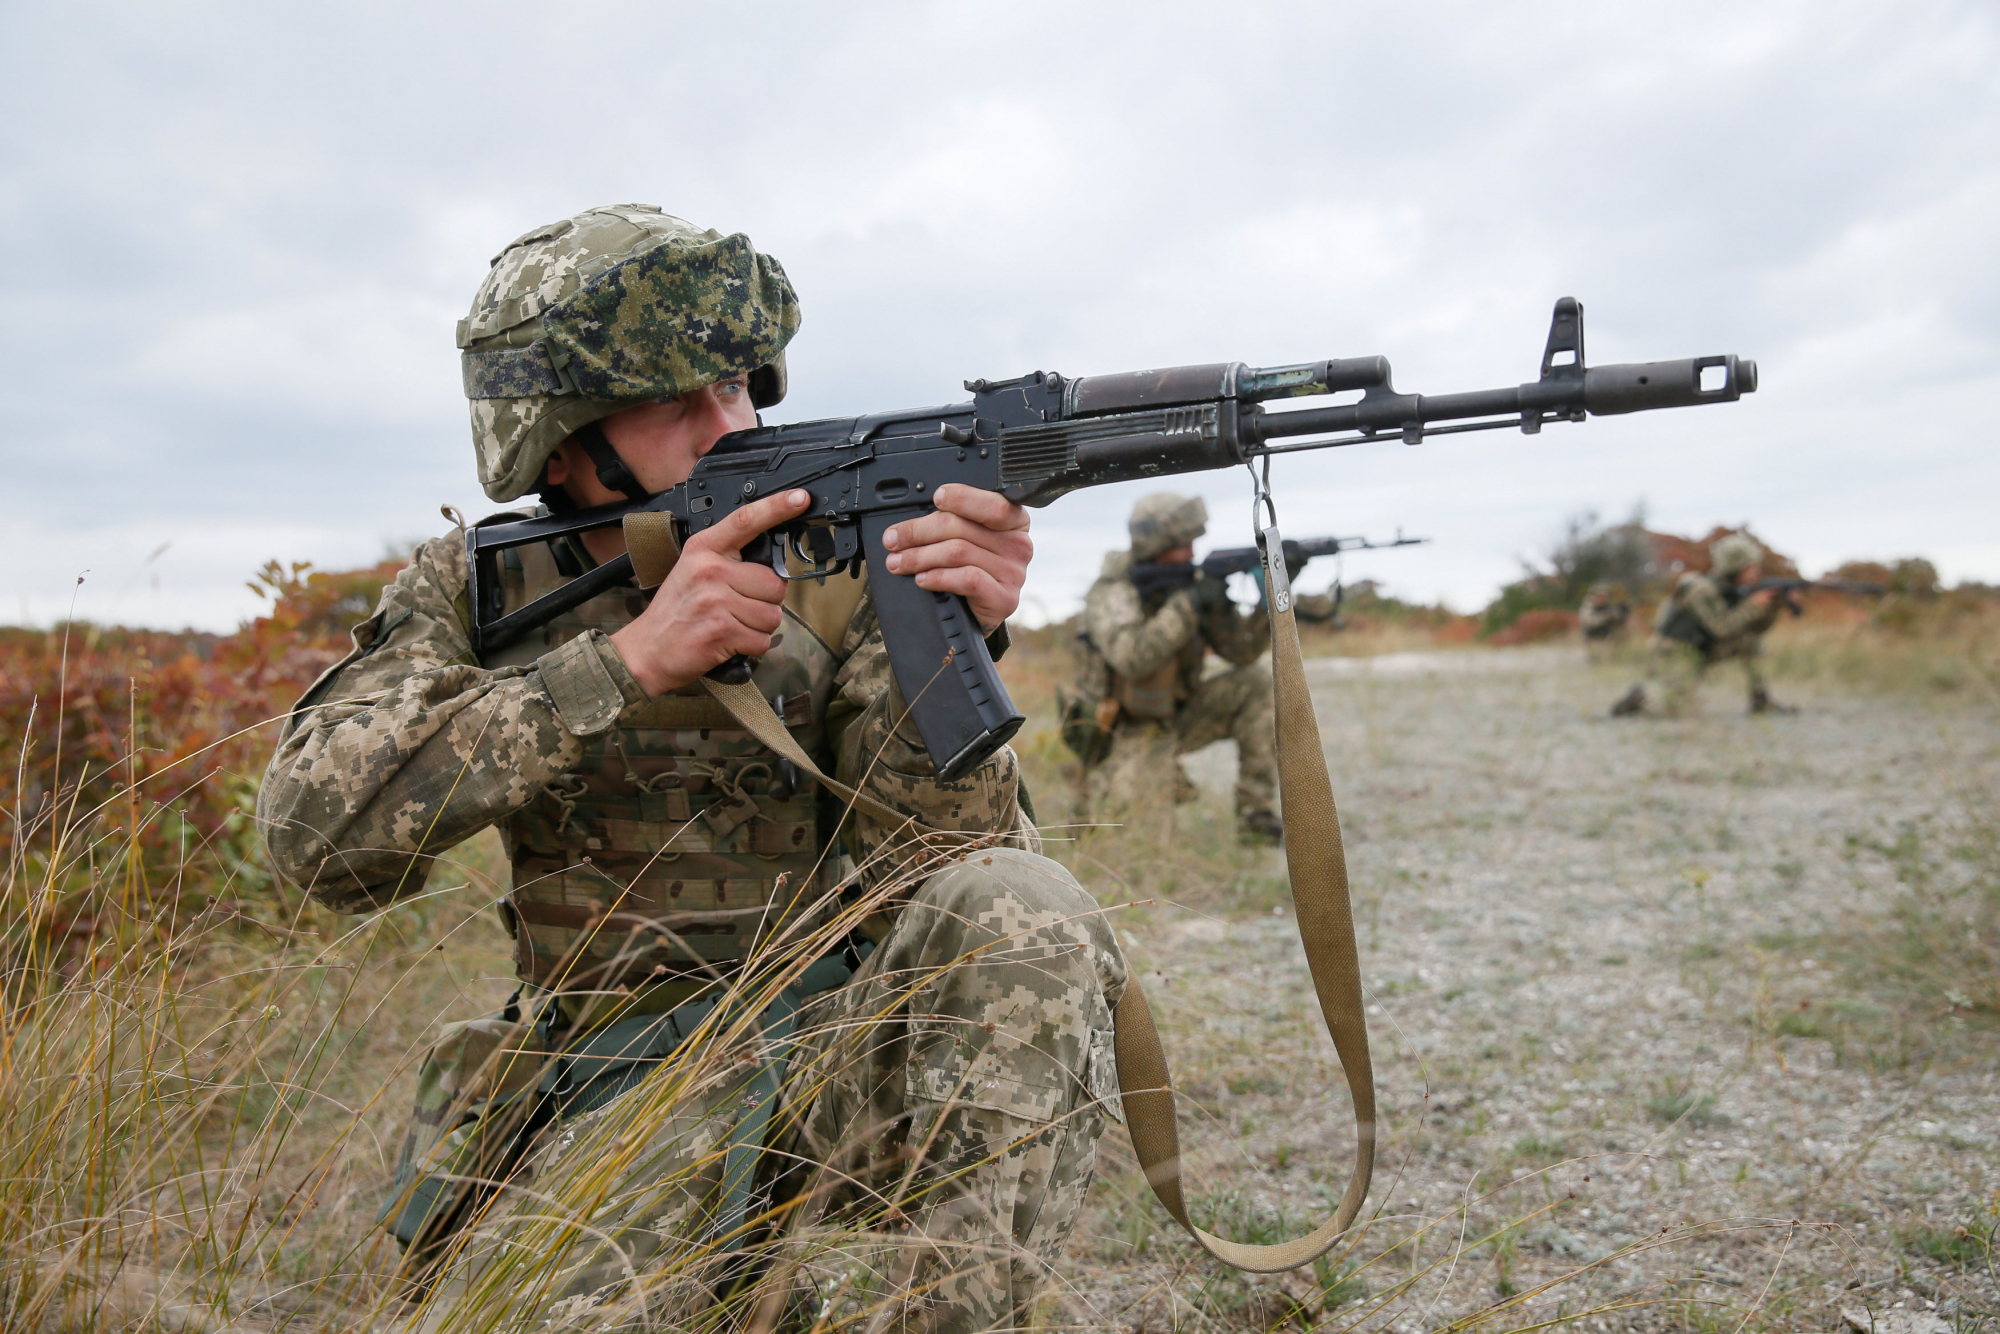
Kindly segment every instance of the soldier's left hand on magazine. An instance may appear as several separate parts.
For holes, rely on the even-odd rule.
[[[949,482],[934,493],[935,512],[892,526],[885,535],[889,573],[914,575],[919,586],[929,591],[957,593],[966,598],[982,629],[991,632],[1016,610],[1033,549],[1027,510],[994,493]]]

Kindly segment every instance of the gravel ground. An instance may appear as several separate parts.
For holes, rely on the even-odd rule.
[[[1921,867],[1968,811],[1989,810],[2000,771],[2000,724],[1987,708],[1778,686],[1804,707],[1799,716],[1747,719],[1734,672],[1710,682],[1699,715],[1674,722],[1606,717],[1632,668],[1590,665],[1568,648],[1317,659],[1309,664],[1356,890],[1385,1134],[1367,1234],[1317,1274],[1246,1281],[1199,1255],[1143,1196],[1121,1134],[1107,1135],[1105,1172],[1049,1323],[1157,1330],[1270,1324],[1429,1330],[1462,1320],[1498,1330],[1565,1318],[1585,1328],[1804,1329],[1981,1327],[2000,1298],[1978,1227],[1992,1228],[2000,1170],[1994,1027],[1871,975],[1853,945],[1883,938],[1897,884],[1888,862],[1851,841],[1904,839],[1905,865]],[[1189,1160],[1219,1230],[1268,1241],[1322,1218],[1344,1183],[1351,1136],[1344,1097],[1271,855],[1233,883],[1118,919],[1155,1000],[1184,1093]],[[1233,756],[1224,745],[1188,759],[1207,796],[1178,819],[1177,838],[1220,837]]]

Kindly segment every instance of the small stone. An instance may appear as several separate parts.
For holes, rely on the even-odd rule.
[[[1872,1316],[1868,1311],[1844,1307],[1841,1312],[1842,1318],[1849,1328],[1860,1334],[1951,1334],[1951,1324],[1932,1313],[1901,1310],[1888,1310]]]

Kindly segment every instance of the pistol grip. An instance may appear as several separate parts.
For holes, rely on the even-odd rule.
[[[706,676],[723,684],[741,684],[751,680],[756,664],[754,660],[745,655],[737,654],[707,672]]]
[[[723,684],[740,684],[750,681],[758,664],[756,660],[738,653],[718,665],[704,675]],[[761,533],[756,535],[739,550],[739,557],[747,563],[770,564],[775,550],[781,561],[784,547],[781,542],[774,542],[769,533]]]
[[[862,519],[863,552],[870,568],[870,585],[893,672],[940,778],[954,780],[973,770],[1012,736],[1024,722],[1000,679],[975,617],[962,597],[923,590],[912,577],[888,572],[882,536],[892,524],[928,511],[916,507],[907,511],[865,514]]]

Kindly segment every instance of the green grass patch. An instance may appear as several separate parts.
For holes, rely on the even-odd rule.
[[[1994,1258],[1996,1226],[1990,1221],[1982,1224],[1949,1223],[1941,1224],[1926,1222],[1898,1228],[1894,1234],[1899,1248],[1912,1257],[1954,1268],[1967,1269],[1989,1265]]]
[[[1685,1091],[1668,1091],[1646,1101],[1646,1109],[1650,1118],[1659,1123],[1669,1125],[1677,1123],[1695,1127],[1723,1127],[1735,1124],[1733,1119],[1718,1109],[1716,1098],[1710,1094],[1696,1094]]]

